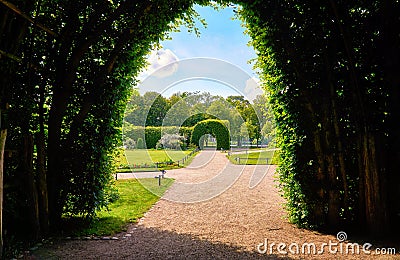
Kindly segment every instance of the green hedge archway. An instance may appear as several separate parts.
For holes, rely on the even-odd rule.
[[[219,151],[222,147],[222,149],[229,150],[230,148],[230,136],[229,131],[226,125],[221,120],[209,119],[210,120],[205,120],[198,123],[194,126],[194,130],[193,130],[191,142],[199,147],[200,147],[199,141],[200,142],[201,137],[206,134],[210,134],[214,136],[217,140],[217,148]]]

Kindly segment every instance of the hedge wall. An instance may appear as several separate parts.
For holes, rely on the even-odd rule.
[[[140,138],[145,139],[146,148],[150,149],[155,148],[157,143],[161,138],[162,134],[179,134],[185,137],[188,145],[190,144],[191,136],[193,131],[193,127],[179,127],[175,126],[159,127],[148,126],[148,127],[139,126],[135,126],[129,125],[124,128],[124,136],[125,140],[129,138],[136,141]]]

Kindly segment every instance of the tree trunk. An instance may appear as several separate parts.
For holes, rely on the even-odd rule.
[[[336,103],[336,97],[334,84],[330,83],[330,98],[332,110],[332,122],[335,136],[333,137],[336,142],[336,152],[337,162],[339,166],[339,170],[342,181],[342,186],[344,193],[344,198],[343,206],[345,210],[344,214],[346,219],[348,213],[348,208],[350,207],[349,202],[349,190],[347,178],[347,174],[345,160],[344,149],[342,141],[344,138],[342,134],[340,126],[339,117],[340,112]]]
[[[5,143],[7,135],[7,129],[1,129],[0,132],[0,257],[4,256],[3,255],[3,231],[2,233],[3,227],[2,215],[3,209],[3,181],[4,157]]]
[[[314,149],[314,153],[317,161],[316,172],[316,182],[318,186],[314,187],[317,199],[315,200],[315,204],[313,210],[313,218],[316,225],[320,225],[326,223],[326,217],[324,211],[325,204],[326,198],[326,178],[325,174],[326,170],[325,162],[323,154],[323,149],[321,143],[321,131],[317,130],[312,131]],[[306,106],[310,112],[311,110],[311,115],[314,117],[315,113],[313,111],[312,104],[308,102]],[[317,121],[317,119],[313,118],[313,121]]]
[[[383,173],[379,171],[379,165],[376,153],[376,141],[374,136],[369,133],[365,133],[363,137],[362,156],[365,175],[364,182],[365,204],[365,208],[366,224],[372,235],[377,236],[383,235],[387,229],[388,220],[386,202],[385,198],[384,175]]]
[[[48,196],[46,176],[45,165],[45,147],[44,136],[41,132],[36,135],[37,162],[37,179],[38,201],[39,210],[40,224],[40,228],[43,235],[48,234],[49,230],[48,207]]]
[[[339,227],[340,222],[340,195],[338,187],[339,187],[337,177],[337,171],[335,165],[335,159],[332,153],[326,156],[328,176],[329,181],[328,190],[328,214],[327,219],[329,228],[334,229]]]
[[[22,176],[24,180],[26,190],[26,194],[28,203],[28,216],[30,224],[31,230],[32,239],[36,240],[39,239],[40,235],[39,206],[38,208],[38,195],[34,176],[33,163],[33,150],[34,148],[32,135],[28,134],[25,134],[23,140],[22,163]]]
[[[62,173],[63,169],[63,158],[61,146],[62,124],[64,115],[67,108],[68,100],[70,95],[68,91],[55,90],[53,95],[53,99],[49,113],[48,125],[47,160],[48,158],[47,173],[48,205],[50,228],[57,229],[61,220],[62,208],[62,204],[60,200],[61,191],[63,180],[64,182]]]
[[[358,178],[359,176],[358,183],[358,205],[357,216],[356,221],[358,222],[358,226],[361,227],[367,227],[365,212],[366,211],[365,206],[366,208],[365,198],[366,194],[365,193],[365,177],[363,163],[363,156],[361,152],[362,151],[358,151],[357,158],[357,162]],[[356,147],[362,147],[362,138],[360,137],[356,139],[357,144]]]

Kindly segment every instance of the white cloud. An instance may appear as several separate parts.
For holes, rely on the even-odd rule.
[[[156,50],[151,53],[148,59],[149,65],[146,70],[141,77],[142,78],[149,76],[153,76],[158,78],[162,78],[167,77],[173,74],[177,71],[178,67],[177,61],[179,61],[178,57],[169,49],[163,49],[159,50]]]
[[[263,90],[261,88],[259,84],[260,80],[254,77],[251,78],[250,78],[246,81],[246,85],[244,91],[245,96],[249,101],[253,101],[256,97],[258,95],[263,94]]]

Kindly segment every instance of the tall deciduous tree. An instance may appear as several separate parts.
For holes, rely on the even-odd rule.
[[[143,98],[144,98],[145,102],[146,108],[148,107],[148,111],[146,111],[146,126],[161,126],[167,112],[170,108],[170,105],[164,97],[158,93],[154,92],[146,92]]]
[[[211,115],[218,119],[222,120],[226,120],[230,121],[230,109],[228,101],[227,103],[223,98],[219,98],[221,99],[215,101],[208,107],[206,112],[210,115]]]

